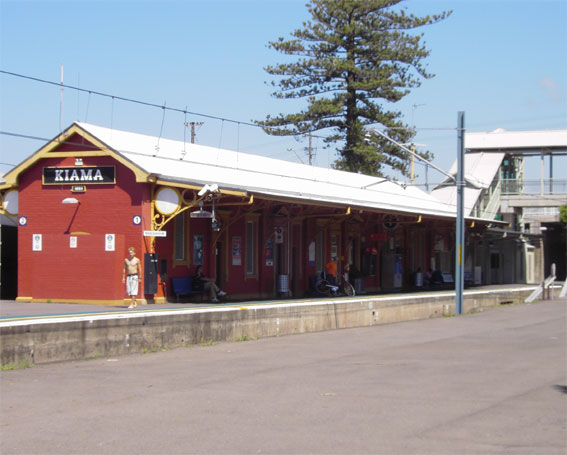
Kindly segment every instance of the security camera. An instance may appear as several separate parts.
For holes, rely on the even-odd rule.
[[[221,222],[213,218],[211,226],[213,230],[217,232],[221,230],[222,226]]]
[[[205,184],[202,189],[198,192],[198,195],[201,197],[208,193],[209,192],[214,193],[218,191],[218,184],[214,184],[208,185],[210,184]]]
[[[209,185],[207,184],[202,187],[202,189],[198,192],[198,196],[202,197],[204,195],[208,192],[209,188]]]

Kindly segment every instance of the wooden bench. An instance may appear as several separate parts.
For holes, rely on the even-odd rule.
[[[171,280],[171,291],[176,297],[177,304],[178,302],[179,304],[180,296],[187,295],[201,295],[201,301],[203,300],[204,290],[194,290],[192,287],[192,277],[172,277]]]

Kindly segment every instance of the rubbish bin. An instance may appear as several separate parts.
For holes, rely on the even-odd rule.
[[[423,276],[422,272],[417,272],[415,276],[415,286],[418,287],[423,287]]]
[[[280,293],[288,293],[289,291],[289,275],[278,275],[277,286],[277,291]]]

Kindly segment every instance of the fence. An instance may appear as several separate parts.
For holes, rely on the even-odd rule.
[[[502,194],[511,195],[540,195],[544,194],[548,195],[561,194],[567,194],[567,180],[563,179],[543,179],[533,180],[511,179],[503,179],[501,182],[501,186]]]

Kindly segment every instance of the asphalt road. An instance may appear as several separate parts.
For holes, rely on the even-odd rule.
[[[118,358],[45,365],[0,373],[0,450],[3,454],[359,454],[565,454],[567,450],[566,423],[567,418],[566,315],[567,300],[495,308],[476,314],[353,329],[194,347]]]

